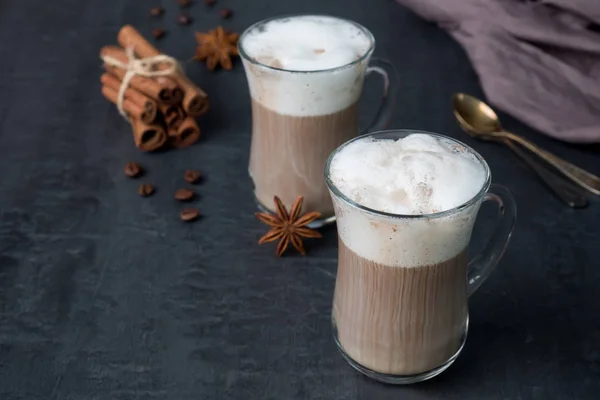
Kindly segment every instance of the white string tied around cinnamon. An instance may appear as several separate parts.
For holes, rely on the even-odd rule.
[[[162,54],[155,56],[137,59],[133,47],[128,47],[125,50],[128,60],[127,64],[113,57],[105,55],[100,58],[107,64],[116,67],[124,69],[126,72],[121,83],[118,95],[117,107],[120,113],[125,119],[130,121],[123,107],[125,93],[132,79],[137,75],[149,78],[172,75],[176,73],[180,68],[178,62],[172,57]],[[157,69],[160,65],[163,69]]]

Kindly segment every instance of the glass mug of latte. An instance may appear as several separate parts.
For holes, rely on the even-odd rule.
[[[416,131],[394,130],[363,135],[342,145],[332,153],[327,162],[324,175],[334,203],[339,241],[339,255],[332,314],[335,341],[343,355],[354,368],[375,379],[390,383],[412,383],[428,379],[442,372],[452,364],[461,351],[466,339],[468,326],[468,298],[489,275],[506,248],[516,219],[516,210],[513,198],[508,190],[492,184],[489,168],[481,156],[464,144],[442,135]],[[468,262],[467,249],[478,210],[483,201],[494,201],[501,210],[498,225],[483,251]]]
[[[333,220],[333,207],[323,176],[323,170],[328,156],[338,146],[359,134],[358,117],[358,101],[362,91],[365,73],[376,72],[384,77],[384,93],[375,120],[368,130],[382,129],[389,119],[397,91],[397,79],[393,68],[387,61],[371,59],[375,43],[373,36],[367,29],[353,22],[329,16],[299,15],[265,20],[253,25],[244,32],[239,41],[239,51],[247,75],[252,105],[252,140],[250,153],[249,172],[254,184],[255,196],[261,208],[275,211],[273,199],[277,195],[288,208],[298,196],[303,196],[305,209],[320,212],[323,218],[312,226],[318,226]]]

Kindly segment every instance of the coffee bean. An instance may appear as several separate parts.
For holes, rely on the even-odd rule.
[[[191,184],[194,184],[199,182],[202,176],[201,176],[200,172],[193,170],[187,170],[184,175],[184,177],[185,181]]]
[[[190,222],[198,218],[200,214],[198,210],[194,208],[186,208],[180,212],[180,219],[185,222]]]
[[[154,7],[150,9],[150,15],[156,17],[160,16],[164,13],[164,9],[161,7]]]
[[[217,1],[218,0],[204,0],[204,2],[207,6],[211,7],[215,5]]]
[[[192,2],[191,0],[177,0],[178,4],[183,8],[190,6]]]
[[[151,184],[143,183],[145,184],[141,184],[138,189],[138,194],[143,197],[147,197],[152,195],[153,194],[155,190],[153,186]]]
[[[223,19],[227,19],[231,17],[233,13],[233,12],[231,9],[225,8],[219,11],[220,15]]]
[[[188,201],[195,197],[195,193],[194,191],[189,189],[184,188],[182,189],[178,189],[175,193],[175,199],[181,201]]]
[[[182,25],[187,25],[191,23],[192,21],[192,19],[189,15],[185,14],[180,14],[178,18],[178,23]]]
[[[157,28],[152,31],[152,36],[157,40],[159,40],[165,36],[166,32],[164,29],[160,28]]]
[[[130,162],[125,165],[124,170],[125,175],[126,175],[131,178],[135,178],[140,176],[143,172],[143,171],[142,167],[138,164],[134,162]]]

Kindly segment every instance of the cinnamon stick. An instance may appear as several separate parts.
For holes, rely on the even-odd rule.
[[[149,124],[155,121],[157,114],[157,106],[155,101],[134,89],[130,87],[125,92],[125,99],[129,100],[134,103],[142,109],[141,114],[136,114],[135,116],[141,119],[143,123]],[[108,73],[106,73],[101,76],[101,83],[105,86],[118,94],[122,82],[114,76]]]
[[[146,124],[134,117],[131,121],[134,139],[136,145],[140,150],[147,151],[153,151],[163,146],[167,139],[164,127],[158,124]]]
[[[199,116],[207,112],[209,107],[209,102],[206,93],[197,86],[183,74],[179,74],[173,77],[184,92],[184,95],[182,101],[182,105],[187,114],[194,117]]]
[[[140,116],[143,111],[141,107],[129,99],[126,98],[123,103],[124,110],[129,115],[133,130],[134,141],[137,147],[144,151],[151,151],[163,146],[167,139],[167,136],[163,127],[158,124],[148,124],[143,122]],[[106,86],[102,86],[102,94],[110,101],[116,104],[118,97],[118,92]]]
[[[188,147],[194,143],[199,139],[200,135],[200,130],[196,122],[193,118],[188,116],[183,121],[176,130],[171,128],[168,132],[169,142],[173,147],[180,148]]]
[[[118,43],[124,48],[133,47],[136,54],[140,57],[153,57],[162,53],[148,41],[131,25],[124,25],[118,33],[117,39]]]
[[[185,93],[183,97],[183,108],[188,115],[193,116],[198,116],[205,113],[208,109],[209,104],[207,94],[190,80],[180,71],[172,77],[182,89]],[[140,57],[153,57],[162,53],[157,49],[140,34],[135,28],[130,25],[125,25],[120,31],[117,38],[120,45],[124,47],[133,47],[136,54]]]
[[[168,104],[177,104],[181,103],[184,97],[185,92],[181,89],[179,84],[177,82],[173,77],[169,76],[160,76],[153,78],[162,86],[170,86],[175,85],[171,90],[171,98]]]
[[[153,79],[136,75],[130,81],[131,86],[142,93],[158,101],[162,101],[171,104],[178,104],[182,99],[182,90],[178,88],[174,80],[167,77],[160,77],[160,80]],[[101,57],[108,56],[116,59],[124,63],[128,62],[127,56],[124,50],[117,46],[104,46],[101,50]],[[126,72],[123,68],[105,64],[105,69],[117,77],[122,80]]]
[[[177,130],[182,122],[186,117],[185,113],[181,107],[174,105],[169,105],[164,103],[160,103],[159,106],[164,122],[164,123],[168,130]]]
[[[125,98],[123,104],[123,108],[127,115],[131,118],[137,118],[141,120],[144,110],[142,107],[135,103],[130,99]],[[102,93],[106,99],[113,103],[113,104],[117,104],[118,100],[118,93],[117,91],[106,86],[102,86]]]

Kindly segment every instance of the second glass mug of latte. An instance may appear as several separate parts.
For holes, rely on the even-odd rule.
[[[491,174],[484,159],[468,146],[445,136],[416,131],[394,130],[363,135],[344,144],[334,151],[326,162],[325,177],[334,203],[339,241],[338,266],[332,312],[332,320],[335,340],[342,354],[353,367],[372,378],[389,383],[404,384],[422,381],[438,375],[451,365],[463,348],[468,330],[468,298],[490,274],[506,248],[516,219],[516,209],[513,198],[507,189],[491,183]],[[424,188],[430,195],[438,189],[438,198],[444,201],[454,188],[468,186],[468,190],[456,189],[466,200],[460,204],[445,210],[403,215],[380,211],[363,205],[373,193],[393,193],[389,204],[405,201],[407,194],[390,186],[390,181],[378,182],[380,176],[364,162],[367,154],[385,158],[394,147],[379,150],[378,146],[404,139],[411,134],[419,134],[418,143],[434,143],[433,151],[414,152],[416,140],[407,142],[404,157],[415,165],[416,174],[422,174],[430,161],[443,166],[438,177],[425,172],[425,180],[415,186],[417,190]],[[469,262],[467,249],[478,210],[483,201],[493,201],[500,209],[498,224],[486,247]],[[452,167],[436,153],[437,143],[442,143],[448,150],[446,155],[451,158],[455,152],[467,154],[471,168],[462,171],[476,171],[477,180],[466,172],[457,177]],[[400,174],[401,165],[380,161],[384,173]],[[355,176],[364,173],[363,180],[351,192],[346,185]],[[345,164],[335,157],[348,151]],[[374,144],[357,150],[365,140]],[[372,200],[379,205],[382,197],[376,195]],[[353,168],[358,168],[356,173],[345,173]],[[345,150],[353,145],[353,150]]]
[[[366,28],[354,22],[328,16],[300,15],[274,18],[256,23],[244,32],[239,41],[239,52],[243,62],[249,85],[252,104],[252,141],[250,155],[249,172],[254,184],[256,200],[261,208],[275,211],[273,199],[277,195],[288,208],[298,196],[304,196],[304,210],[321,212],[322,219],[311,225],[316,227],[334,220],[333,206],[323,178],[323,170],[328,156],[336,147],[359,134],[358,117],[358,103],[366,73],[377,72],[383,76],[384,90],[381,104],[372,124],[365,131],[385,128],[390,116],[397,91],[397,76],[392,66],[387,61],[371,59],[375,44],[373,36]]]

